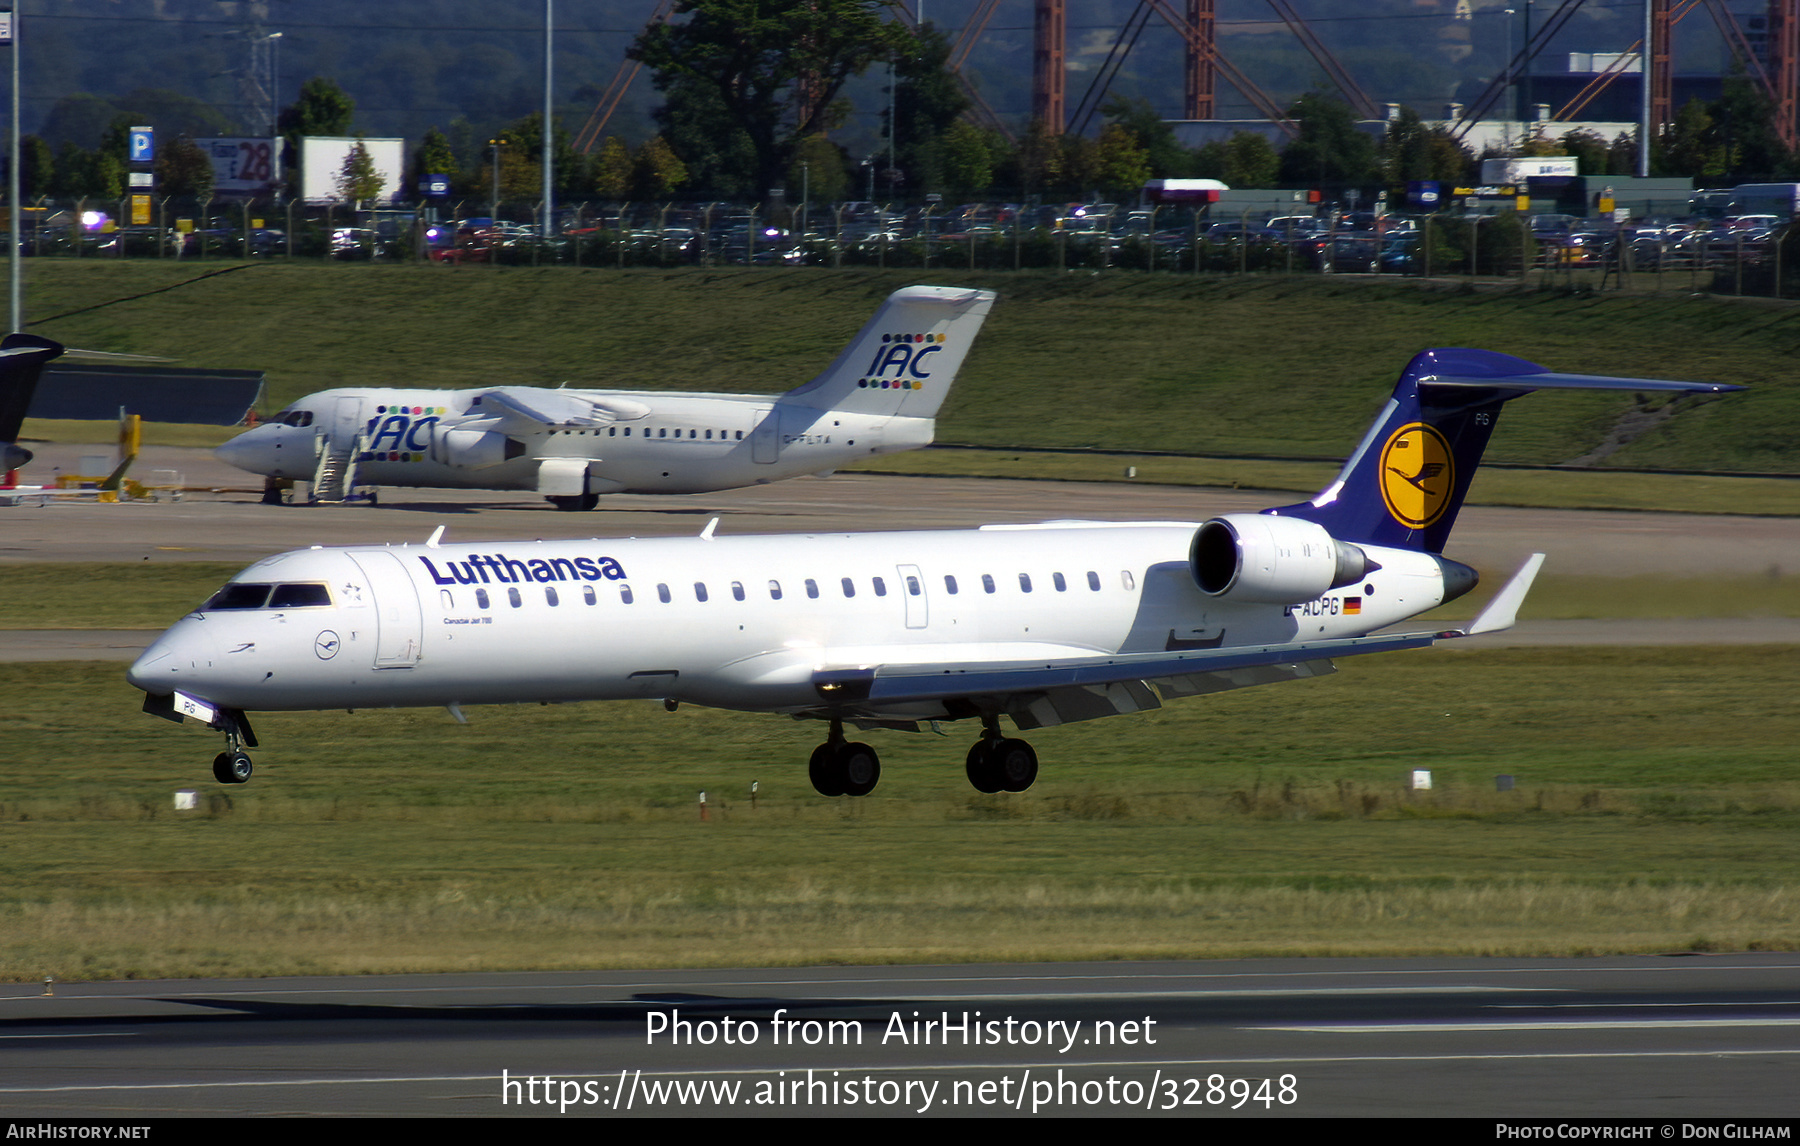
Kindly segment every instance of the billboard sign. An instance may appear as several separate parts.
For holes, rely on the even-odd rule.
[[[198,138],[195,143],[210,157],[213,167],[215,192],[231,194],[261,195],[272,192],[280,181],[279,166],[279,142],[265,138],[243,137]]]

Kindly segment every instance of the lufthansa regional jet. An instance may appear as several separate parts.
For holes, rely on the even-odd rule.
[[[1317,496],[1297,504],[1194,522],[1053,522],[962,531],[880,532],[825,536],[717,536],[714,522],[695,538],[443,544],[441,531],[422,544],[300,550],[258,561],[156,640],[128,671],[152,715],[200,721],[226,737],[213,774],[224,784],[251,776],[249,711],[445,705],[460,720],[462,704],[648,698],[817,719],[829,730],[810,756],[811,782],[825,796],[869,794],[881,774],[876,749],[847,737],[846,728],[915,730],[938,721],[970,720],[982,729],[965,756],[967,777],[982,792],[1025,790],[1039,769],[1032,745],[1001,728],[1005,717],[1020,731],[1155,708],[1165,700],[1331,673],[1335,657],[1412,648],[1509,627],[1543,557],[1535,554],[1468,628],[1390,634],[1381,631],[1470,591],[1477,572],[1441,554],[1503,403],[1536,390],[1573,388],[1718,392],[1742,387],[1555,373],[1519,358],[1473,349],[1434,349],[1416,355],[1339,477]]]
[[[453,391],[410,389],[333,389],[311,395],[217,449],[219,459],[268,479],[307,481],[314,501],[346,501],[357,487],[423,487],[536,491],[562,510],[592,510],[607,493],[695,493],[737,488],[834,469],[871,456],[923,447],[933,440],[936,415],[995,299],[992,291],[917,285],[894,292],[831,365],[814,380],[778,396],[501,387]]]

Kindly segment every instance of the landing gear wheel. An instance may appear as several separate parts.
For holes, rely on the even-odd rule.
[[[242,784],[249,780],[253,771],[253,765],[249,756],[241,751],[218,753],[213,763],[213,775],[220,784]]]
[[[816,747],[809,761],[809,776],[814,787],[822,795],[833,797],[845,795],[866,796],[877,786],[880,776],[879,756],[871,746],[862,743],[826,742]]]
[[[1034,783],[1038,770],[1038,762],[1035,752],[1027,742],[1019,739],[1003,739],[989,747],[989,756],[996,777],[1004,790],[1011,792],[1024,792]]]
[[[835,762],[837,774],[842,778],[844,794],[851,796],[865,796],[871,793],[879,782],[880,770],[878,755],[868,744],[852,742],[842,745],[837,749]]]
[[[970,749],[966,759],[966,774],[969,781],[976,790],[985,794],[993,794],[1003,790],[1003,780],[999,772],[995,754],[992,749],[995,742],[984,739],[976,742]]]
[[[836,766],[836,751],[831,743],[822,743],[813,751],[809,763],[809,777],[815,789],[823,796],[834,797],[845,794],[844,778]]]
[[[570,512],[579,511],[585,508],[591,508],[582,504],[586,495],[552,495],[545,498],[559,511]]]

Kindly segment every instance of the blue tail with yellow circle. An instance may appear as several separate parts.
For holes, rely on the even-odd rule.
[[[1273,515],[1296,517],[1322,525],[1337,540],[1441,553],[1504,404],[1539,389],[1593,389],[1662,392],[1717,393],[1744,389],[1734,385],[1553,372],[1527,360],[1493,351],[1437,347],[1417,354],[1404,370],[1385,408],[1333,483],[1309,501],[1263,511]]]

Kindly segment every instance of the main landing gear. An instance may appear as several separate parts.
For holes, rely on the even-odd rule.
[[[577,495],[557,496],[547,496],[546,500],[552,504],[557,510],[571,512],[593,510],[598,506],[600,494],[595,493]]]
[[[1024,740],[1002,736],[996,717],[984,718],[984,736],[970,748],[966,761],[966,773],[971,784],[981,793],[1023,792],[1032,786],[1039,771],[1035,750]],[[875,789],[881,772],[878,754],[868,744],[845,741],[841,722],[832,720],[829,738],[812,752],[808,772],[814,788],[824,796],[865,796]]]
[[[814,787],[821,795],[832,797],[844,795],[864,796],[873,791],[879,781],[881,769],[877,752],[867,744],[845,741],[840,721],[832,720],[829,739],[814,750],[809,763],[809,776]]]
[[[1034,783],[1038,770],[1037,756],[1029,743],[1020,739],[1002,737],[996,718],[988,717],[984,719],[984,735],[970,749],[966,759],[966,774],[971,784],[981,793],[1024,792]]]

